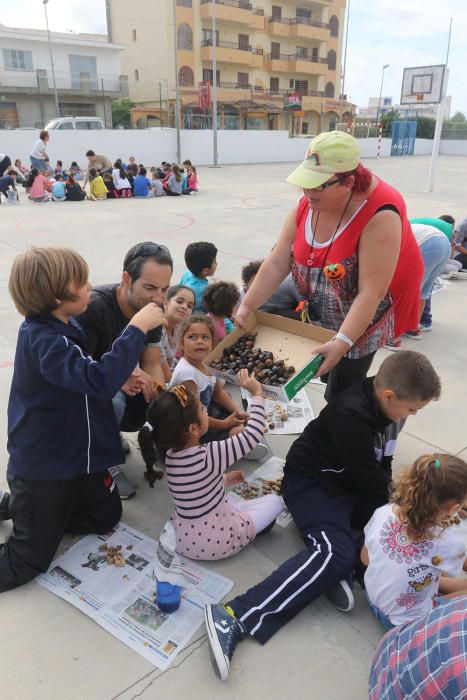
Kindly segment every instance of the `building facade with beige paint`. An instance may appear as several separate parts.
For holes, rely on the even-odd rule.
[[[342,52],[346,0],[253,0],[253,4],[246,0],[209,0],[106,0],[109,39],[127,46],[121,56],[122,70],[129,78],[130,97],[136,104],[132,111],[132,125],[140,127],[164,125],[174,126],[175,120],[175,40],[182,128],[210,128],[212,124],[213,44],[213,11],[215,11],[216,37],[218,127],[229,129],[287,129],[294,134],[314,134],[333,128],[340,119],[347,121],[355,111],[355,107],[344,99],[340,100]]]

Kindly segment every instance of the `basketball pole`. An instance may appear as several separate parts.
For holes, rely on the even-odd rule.
[[[450,47],[452,27],[452,18],[450,18],[450,22],[446,58],[442,84],[440,104],[439,103],[436,123],[434,137],[431,162],[430,165],[428,183],[428,192],[433,192],[437,165],[439,154],[441,135],[444,115],[445,95],[446,97],[448,78],[448,63]]]

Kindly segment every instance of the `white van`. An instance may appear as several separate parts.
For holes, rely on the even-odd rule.
[[[95,117],[79,117],[65,116],[67,117],[57,118],[50,121],[44,126],[45,130],[72,130],[76,129],[83,130],[100,130],[105,128],[102,119]]]

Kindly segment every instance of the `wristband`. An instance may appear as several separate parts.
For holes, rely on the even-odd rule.
[[[333,340],[338,339],[346,343],[349,347],[350,348],[352,347],[354,343],[353,342],[349,337],[344,334],[340,332],[339,332],[334,336]]]

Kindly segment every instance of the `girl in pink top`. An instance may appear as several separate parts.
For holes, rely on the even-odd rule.
[[[203,305],[208,311],[208,315],[211,319],[214,331],[214,347],[229,333],[234,329],[234,325],[230,320],[234,315],[240,299],[240,292],[234,283],[218,282],[209,285],[203,295]]]
[[[187,171],[187,180],[188,188],[190,192],[198,192],[197,172],[195,166],[188,166]]]
[[[39,172],[38,168],[35,167],[31,169],[26,186],[29,190],[29,199],[36,202],[49,201],[49,196],[46,191],[47,179]]]
[[[169,487],[174,505],[174,511],[170,519],[176,533],[176,552],[193,559],[214,560],[234,555],[255,538],[257,534],[271,525],[283,509],[283,500],[277,495],[269,495],[250,500],[230,501],[224,486],[242,483],[243,471],[225,472],[229,467],[255,447],[263,437],[264,419],[264,400],[261,386],[257,380],[249,376],[247,370],[241,370],[238,375],[240,385],[252,393],[251,415],[243,431],[230,438],[201,445],[199,440],[208,431],[208,416],[205,408],[197,397],[182,384],[174,386],[168,391],[162,391],[155,399],[148,410],[148,421],[152,428],[152,438],[160,450],[167,450],[166,461],[166,471]]]

